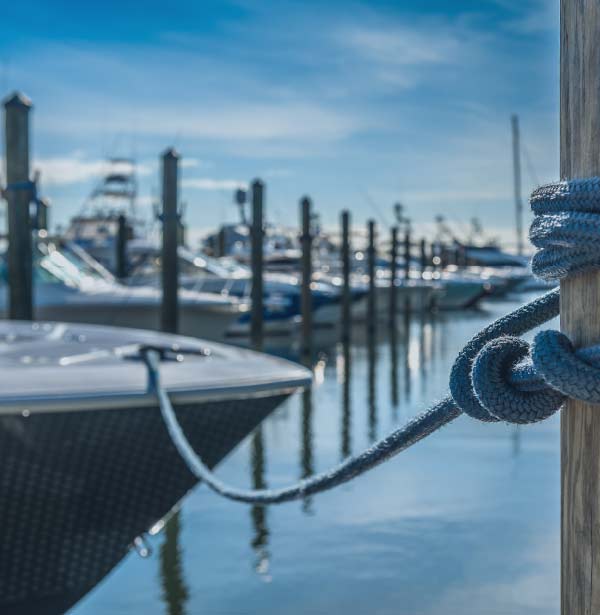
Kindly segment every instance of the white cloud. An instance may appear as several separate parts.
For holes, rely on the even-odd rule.
[[[231,179],[196,178],[182,180],[182,187],[192,189],[213,191],[226,190],[247,189],[248,185],[247,183],[239,180]]]
[[[129,171],[129,165],[120,163],[111,165],[105,160],[99,159],[85,159],[81,153],[77,152],[71,155],[43,158],[38,158],[33,161],[32,168],[41,172],[41,181],[47,185],[61,185],[81,183],[91,179],[100,177],[108,172],[125,172]],[[150,174],[152,170],[150,165],[136,165],[136,174],[141,176]]]
[[[64,134],[93,134],[99,130],[126,134],[134,124],[138,133],[173,138],[173,135],[185,134],[186,138],[199,138],[221,140],[257,140],[310,139],[320,141],[337,140],[352,135],[361,125],[357,119],[337,109],[330,109],[323,105],[306,102],[286,102],[244,103],[188,108],[182,105],[175,114],[171,113],[168,104],[163,108],[155,106],[143,106],[137,102],[125,107],[114,101],[112,105],[111,117],[105,120],[101,127],[91,115],[64,114],[60,117],[43,117],[44,128],[50,132]]]
[[[398,66],[407,65],[417,66],[427,64],[447,64],[455,59],[460,48],[459,40],[448,32],[439,36],[439,31],[434,35],[430,32],[422,32],[418,30],[402,26],[386,27],[366,27],[357,26],[343,29],[337,36],[339,42],[354,49],[368,59],[380,63]]]

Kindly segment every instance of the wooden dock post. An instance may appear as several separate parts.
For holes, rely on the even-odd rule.
[[[425,238],[420,239],[420,257],[421,273],[423,274],[427,270],[428,262],[428,258],[426,242]]]
[[[263,346],[263,243],[264,235],[263,220],[264,183],[259,179],[255,179],[251,184],[252,200],[251,249],[251,262],[252,278],[251,301],[251,344],[254,349],[261,350]]]
[[[398,241],[398,227],[394,226],[391,230],[390,268],[390,284],[389,307],[389,323],[391,328],[395,329],[396,325],[397,305],[397,263]]]
[[[178,171],[179,155],[174,148],[168,148],[162,155],[162,292],[161,315],[161,330],[170,333],[178,333],[178,257],[177,253],[179,228],[178,203]]]
[[[36,229],[39,231],[48,231],[50,202],[47,198],[38,198],[36,205]]]
[[[351,335],[351,299],[350,276],[351,271],[350,254],[350,213],[345,209],[341,215],[342,237],[341,253],[343,282],[342,293],[342,311],[341,315],[342,327],[341,337],[342,343],[346,345],[350,343]]]
[[[411,234],[410,229],[407,222],[404,240],[404,272],[406,280],[410,279],[410,273],[411,251]]]
[[[600,611],[600,407],[570,399],[566,403],[561,415],[561,615],[593,615]],[[600,25],[600,5],[597,0],[561,0],[560,109],[560,178],[569,179],[600,175]],[[577,347],[600,342],[600,272],[595,271],[567,278],[561,282],[561,328]]]
[[[7,267],[9,296],[8,307],[8,318],[18,320],[33,320],[32,232],[32,227],[30,211],[30,203],[32,199],[32,188],[30,184],[29,147],[29,116],[32,106],[31,101],[20,93],[15,93],[4,100],[5,118],[5,147],[7,188],[5,194],[7,202],[7,216],[9,241],[7,255]]]
[[[312,242],[313,240],[311,232],[311,200],[307,197],[303,197],[300,203],[302,233],[300,238],[302,251],[301,264],[302,285],[301,288],[301,309],[302,323],[301,352],[305,359],[311,355],[312,349],[312,294],[311,290],[312,274]]]
[[[115,275],[120,280],[124,280],[128,274],[127,252],[128,230],[127,217],[123,214],[122,214],[118,216],[117,225],[117,233],[115,245],[116,253],[116,258]]]
[[[376,226],[374,220],[368,220],[368,236],[367,259],[367,268],[369,283],[367,319],[367,330],[370,335],[374,335],[376,328],[376,308],[375,259],[376,254],[375,247],[375,232]]]

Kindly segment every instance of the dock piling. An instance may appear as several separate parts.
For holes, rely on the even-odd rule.
[[[300,239],[302,248],[301,267],[302,284],[301,289],[301,309],[302,323],[301,352],[304,358],[310,357],[312,350],[312,335],[313,331],[312,322],[312,294],[311,290],[312,274],[312,242],[313,240],[311,232],[311,200],[307,197],[303,197],[300,203],[301,224],[302,230]]]
[[[411,233],[409,227],[407,223],[404,240],[404,274],[406,279],[408,280],[410,276],[411,249]]]
[[[376,224],[374,220],[368,220],[368,236],[367,259],[367,270],[369,282],[368,302],[367,321],[367,330],[370,336],[374,334],[376,329],[376,287],[375,256],[376,258],[375,242]]]
[[[29,117],[32,106],[31,102],[22,93],[15,93],[4,101],[5,117],[5,133],[6,185],[5,196],[7,203],[7,223],[9,240],[7,254],[8,294],[8,318],[18,320],[33,320],[32,227],[30,205],[33,195],[33,186],[30,181],[29,140]]]
[[[260,179],[255,179],[251,184],[252,202],[251,247],[251,262],[252,278],[251,301],[251,344],[254,349],[261,350],[263,346],[263,339],[264,335],[263,326],[263,244],[264,237],[263,220],[264,185]]]
[[[600,535],[599,531],[600,503],[600,415],[597,406],[567,397],[561,416],[561,521],[561,615],[588,615],[600,611]],[[600,176],[600,94],[600,12],[597,0],[561,0],[560,107],[560,177],[566,179]],[[577,348],[600,342],[600,271],[593,271],[566,278],[560,284],[561,306],[561,328]]]
[[[162,155],[162,292],[161,315],[161,330],[170,333],[177,333],[179,312],[178,307],[178,244],[179,226],[178,203],[178,173],[179,155],[174,148],[168,148]]]
[[[424,274],[426,272],[428,265],[428,258],[427,247],[425,238],[420,239],[420,256],[421,274]]]
[[[124,280],[128,274],[127,252],[128,230],[127,217],[123,214],[122,214],[118,216],[117,225],[117,234],[115,247],[116,251],[116,262],[115,271],[116,277],[120,280]]]
[[[342,327],[341,338],[343,344],[349,344],[351,336],[351,300],[350,277],[351,268],[350,257],[350,213],[345,209],[341,215],[342,237],[341,254],[343,282],[342,291],[342,311],[341,315]]]
[[[394,226],[391,230],[390,268],[390,283],[389,306],[389,323],[391,328],[395,329],[396,325],[397,305],[397,270],[398,236],[398,227]]]

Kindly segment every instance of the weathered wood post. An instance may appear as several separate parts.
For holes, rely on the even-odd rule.
[[[302,234],[301,235],[301,247],[302,251],[301,264],[302,285],[301,288],[301,311],[302,321],[301,352],[304,358],[310,357],[312,349],[312,294],[311,290],[312,274],[312,243],[313,239],[311,233],[311,201],[307,196],[300,201]]]
[[[395,329],[396,325],[397,305],[397,263],[398,241],[398,229],[395,225],[391,230],[390,269],[389,319],[390,328]]]
[[[420,257],[421,273],[423,274],[427,270],[428,262],[428,258],[426,242],[425,238],[420,239]]]
[[[375,259],[376,254],[375,247],[375,220],[368,220],[368,236],[367,259],[367,270],[369,282],[368,302],[367,321],[367,332],[371,335],[375,334],[376,326],[376,308]]]
[[[410,276],[411,250],[411,235],[410,228],[407,223],[404,240],[404,270],[405,278],[408,280]]]
[[[264,237],[263,224],[263,211],[264,185],[261,180],[255,179],[251,184],[252,200],[251,250],[252,287],[251,292],[251,344],[254,349],[261,350],[263,345],[263,241]]]
[[[177,254],[179,221],[178,210],[178,171],[179,155],[174,148],[168,148],[162,155],[162,290],[161,317],[161,330],[170,333],[177,333],[179,312],[178,307],[178,258]]]
[[[127,254],[128,228],[127,219],[124,214],[119,214],[117,221],[117,233],[115,245],[116,254],[115,255],[116,259],[115,274],[118,279],[122,280],[126,278],[128,273]]]
[[[225,229],[222,225],[218,232],[217,239],[217,248],[216,252],[217,252],[216,256],[221,257],[226,256],[226,242]]]
[[[561,615],[592,615],[600,611],[600,407],[569,398],[561,415],[561,488],[562,492],[561,587]],[[560,111],[560,178],[569,179],[600,175],[600,3],[596,0],[561,0]],[[577,347],[600,342],[600,272],[596,271],[567,278],[561,282],[561,327]]]
[[[33,194],[30,181],[29,150],[29,116],[32,106],[31,101],[20,93],[15,93],[4,100],[5,120],[6,191],[8,231],[9,239],[7,255],[7,266],[9,297],[8,318],[19,320],[33,320],[32,234],[30,206]]]
[[[351,335],[351,299],[350,276],[351,271],[350,256],[350,213],[345,209],[341,215],[342,237],[341,253],[343,282],[342,293],[342,311],[341,315],[342,323],[342,328],[341,335],[342,343],[346,345],[350,343]]]
[[[48,231],[50,202],[47,198],[38,198],[36,205],[36,227],[38,231]]]

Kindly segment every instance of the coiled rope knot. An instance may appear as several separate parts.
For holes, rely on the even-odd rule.
[[[549,330],[539,332],[531,345],[521,338],[505,335],[487,342],[472,361],[469,382],[460,382],[452,391],[459,396],[458,405],[467,398],[468,404],[460,408],[474,418],[485,421],[503,421],[519,424],[538,422],[547,418],[559,410],[566,398],[570,397],[590,403],[600,404],[600,346],[594,346],[576,351],[568,337],[559,331]]]
[[[558,410],[567,396],[591,403],[600,403],[600,350],[596,347],[575,351],[569,339],[558,331],[544,331],[537,335],[532,346],[518,337],[558,314],[558,292],[554,291],[530,310],[531,303],[520,310],[518,317],[500,319],[475,336],[460,353],[451,371],[450,389],[454,401],[462,411],[474,418],[484,421],[505,421],[517,423],[528,423],[543,420]],[[544,279],[557,281],[571,275],[600,268],[600,177],[554,182],[532,192],[531,204],[535,217],[530,229],[530,240],[539,249],[532,261],[532,269],[535,275]]]
[[[532,260],[532,270],[538,277],[548,280],[559,280],[569,275],[600,268],[600,243],[598,239],[600,235],[600,177],[593,177],[552,183],[536,189],[532,194],[530,201],[535,218],[530,228],[530,240],[538,250]]]

